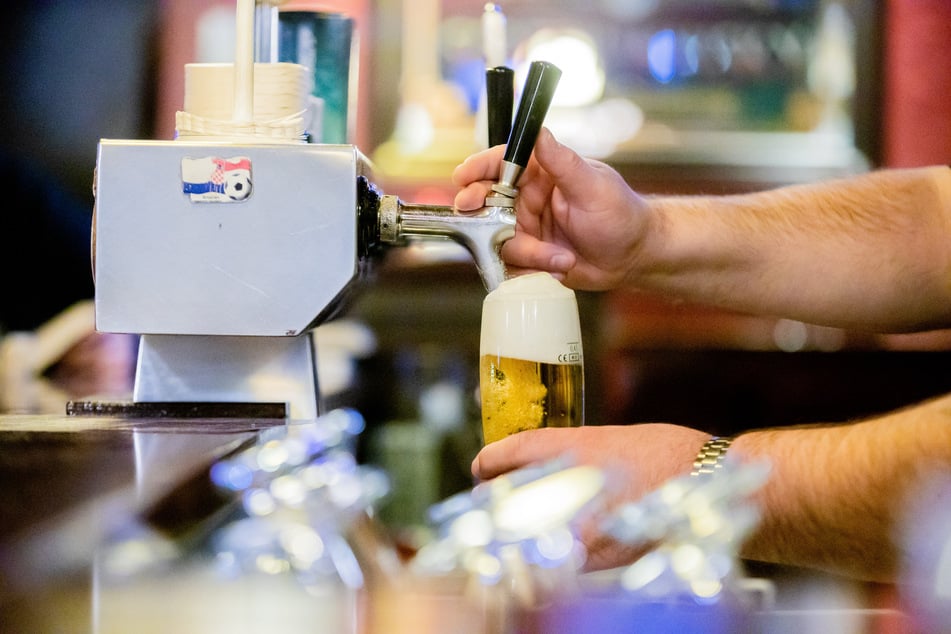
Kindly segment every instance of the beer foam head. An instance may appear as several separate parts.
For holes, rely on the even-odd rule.
[[[575,293],[546,272],[521,275],[504,281],[486,296],[483,305],[481,328],[480,354],[509,357],[544,363],[581,363],[581,332]]]

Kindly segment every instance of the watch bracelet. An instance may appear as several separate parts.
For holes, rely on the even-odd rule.
[[[694,461],[691,476],[696,476],[712,474],[721,467],[729,448],[733,441],[733,437],[712,436],[701,448]]]

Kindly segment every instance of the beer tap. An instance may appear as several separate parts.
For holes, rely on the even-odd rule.
[[[499,180],[491,189],[499,196],[492,196],[486,199],[486,204],[513,207],[518,191],[516,185],[528,162],[561,75],[561,70],[549,62],[537,61],[531,64],[503,159]]]
[[[150,411],[150,403],[225,405],[278,405],[292,419],[313,419],[321,409],[314,368],[313,328],[338,314],[384,246],[405,244],[412,238],[455,240],[470,252],[487,289],[493,290],[506,278],[500,247],[515,234],[517,179],[527,163],[561,72],[549,64],[535,63],[532,68],[509,139],[498,185],[479,210],[463,213],[451,207],[404,203],[394,196],[385,196],[372,185],[372,167],[355,145],[273,141],[269,138],[227,137],[210,142],[199,138],[179,138],[172,141],[105,139],[100,140],[95,179],[96,204],[93,249],[96,287],[96,328],[103,332],[141,334],[132,407],[120,411]]]
[[[518,191],[516,185],[527,164],[561,75],[561,70],[549,62],[535,61],[531,65],[508,140],[498,181],[492,188],[493,194],[486,198],[484,206],[476,211],[462,213],[450,206],[406,203],[394,195],[381,195],[376,205],[368,205],[378,209],[379,233],[381,242],[389,244],[402,244],[412,237],[443,237],[451,239],[465,247],[471,253],[487,291],[494,290],[505,278],[505,268],[500,252],[502,245],[514,236],[516,219],[515,201]],[[504,110],[504,104],[493,104],[490,98],[488,107]]]

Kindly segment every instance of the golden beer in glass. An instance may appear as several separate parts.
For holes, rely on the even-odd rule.
[[[532,273],[507,280],[486,296],[483,305],[480,345],[480,396],[484,442],[489,443],[520,431],[544,427],[582,426],[584,421],[584,384],[583,355],[578,307],[574,292],[563,285],[548,273]]]

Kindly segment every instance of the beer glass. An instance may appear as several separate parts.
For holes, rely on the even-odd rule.
[[[522,275],[506,280],[486,296],[483,305],[480,344],[480,396],[484,442],[489,443],[518,432],[534,428],[582,426],[584,418],[584,375],[579,313],[575,294],[547,272]]]

